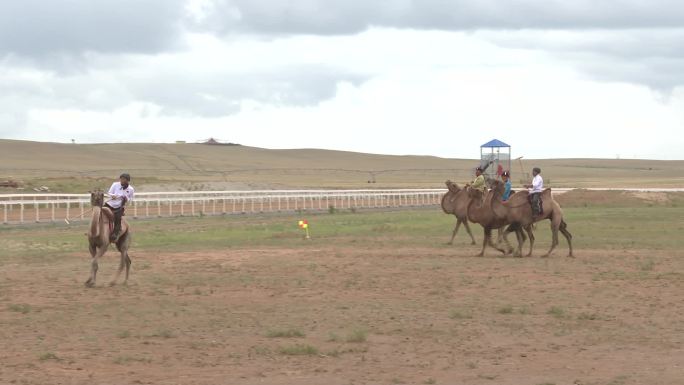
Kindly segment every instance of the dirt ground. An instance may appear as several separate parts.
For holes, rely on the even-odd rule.
[[[308,246],[296,249],[256,248],[184,253],[132,253],[132,275],[128,285],[107,286],[117,266],[117,255],[110,251],[101,264],[96,289],[84,289],[90,263],[83,254],[37,263],[11,265],[0,271],[0,363],[0,384],[543,384],[684,384],[684,265],[682,252],[639,250],[576,250],[577,259],[565,258],[564,242],[551,258],[525,258],[497,257],[491,250],[484,258],[476,258],[477,246],[465,245],[398,249],[386,244],[370,249],[317,244],[314,239]]]

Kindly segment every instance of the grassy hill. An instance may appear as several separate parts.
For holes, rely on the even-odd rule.
[[[397,156],[314,149],[299,149],[277,150],[250,147],[195,144],[68,144],[5,140],[0,140],[0,181],[11,179],[21,181],[26,190],[45,185],[55,192],[83,192],[90,188],[108,186],[123,170],[132,173],[133,183],[140,191],[165,190],[275,188],[441,188],[447,178],[461,183],[472,179],[472,170],[480,162],[475,159],[454,159],[425,156]],[[547,184],[556,187],[684,187],[684,161],[588,159],[554,159],[532,160],[524,159],[523,169],[527,172],[534,166],[541,167]],[[518,184],[521,176],[519,163],[512,164],[513,180]],[[17,190],[0,188],[0,193],[13,192]]]

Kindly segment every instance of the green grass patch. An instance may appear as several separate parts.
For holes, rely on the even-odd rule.
[[[547,314],[551,315],[557,318],[564,318],[566,317],[566,313],[565,310],[560,307],[556,306],[552,306],[547,312]]]
[[[473,317],[472,313],[470,311],[466,311],[459,309],[452,309],[449,313],[449,318],[454,319],[472,319]]]
[[[46,361],[50,360],[61,361],[61,357],[60,359],[55,353],[51,352],[47,352],[40,355],[39,358],[40,361]]]
[[[247,247],[282,247],[307,249],[329,244],[344,246],[365,247],[392,245],[398,248],[405,246],[439,248],[444,248],[453,228],[453,216],[446,215],[436,206],[432,209],[420,209],[386,212],[336,213],[332,215],[322,213],[306,215],[311,227],[311,241],[303,241],[301,231],[297,226],[298,215],[267,215],[131,220],[134,235],[131,255],[135,261],[135,251],[175,252],[224,249]],[[569,231],[573,234],[573,245],[579,254],[583,248],[615,250],[641,249],[676,250],[684,247],[684,240],[681,236],[684,207],[645,206],[625,207],[611,207],[567,207],[564,212]],[[17,226],[0,226],[0,264],[21,262],[26,263],[52,264],[67,254],[78,254],[89,258],[85,234],[88,224],[81,223],[76,225],[44,224]],[[535,252],[539,253],[550,245],[551,235],[546,222],[537,226]],[[646,261],[640,267],[644,272],[655,268],[655,262]],[[567,245],[562,235],[557,252],[562,252]],[[138,268],[143,269],[150,266],[142,264]],[[476,226],[475,234],[481,233]]]
[[[367,331],[364,329],[355,329],[347,335],[346,342],[351,343],[362,343],[367,341]]]
[[[507,305],[498,309],[497,312],[499,314],[511,314],[515,311],[514,310],[513,306],[509,305]]]
[[[284,330],[269,330],[266,335],[269,338],[300,338],[305,337],[305,334],[301,331],[297,329],[286,329]]]
[[[7,306],[8,310],[13,311],[11,312],[16,312],[24,314],[31,312],[32,308],[30,305],[26,304],[11,304]]]
[[[152,359],[150,358],[125,355],[121,355],[121,356],[116,357],[113,362],[119,365],[123,365],[134,362],[142,363],[146,363],[148,364],[152,362]]]
[[[294,356],[307,355],[315,355],[319,354],[318,349],[310,345],[302,345],[298,344],[296,345],[281,347],[278,350],[279,353],[283,355],[290,355]]]

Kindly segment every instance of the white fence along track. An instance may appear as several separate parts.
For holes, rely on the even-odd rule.
[[[440,199],[447,189],[389,189],[385,190],[277,190],[231,191],[163,192],[136,193],[135,198],[127,209],[127,218],[139,218],[241,214],[276,212],[325,211],[332,209],[374,209],[430,206],[439,205]],[[65,218],[76,220],[88,220],[87,213],[90,209],[90,194],[0,194],[0,224],[19,224],[37,222],[61,222]],[[640,192],[682,192],[684,189],[668,188],[587,188],[587,190],[602,191],[614,190]],[[570,188],[553,188],[554,193],[560,194],[573,189]]]

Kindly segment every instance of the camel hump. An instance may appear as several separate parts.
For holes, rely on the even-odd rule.
[[[110,208],[106,207],[103,207],[102,209],[102,213],[105,215],[109,222],[114,220],[114,215]]]

